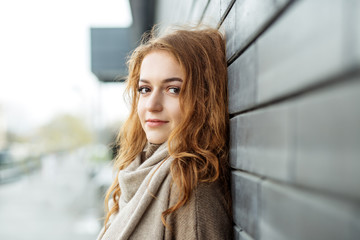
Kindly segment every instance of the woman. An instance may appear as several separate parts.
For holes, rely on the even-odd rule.
[[[114,166],[118,173],[115,180],[109,189],[105,201],[109,205],[104,228],[97,239],[232,239],[232,228],[228,168],[228,148],[227,69],[225,57],[225,44],[222,36],[216,29],[179,29],[161,36],[155,36],[154,30],[133,53],[129,61],[129,75],[127,81],[127,89],[131,102],[131,110],[129,118],[124,124],[118,138],[119,144],[119,152]]]

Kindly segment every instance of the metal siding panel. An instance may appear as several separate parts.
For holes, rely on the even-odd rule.
[[[207,8],[204,14],[204,16],[202,20],[202,23],[213,27],[216,27],[220,21],[221,17],[220,6],[221,3],[220,0],[210,0]]]
[[[341,72],[346,68],[344,50],[345,43],[343,33],[343,23],[344,15],[343,0],[306,0],[295,2],[288,11],[259,38],[257,42],[258,46],[259,60],[258,90],[257,101],[259,103],[266,102],[295,92],[320,81],[326,81],[328,78]]]
[[[255,105],[256,100],[257,80],[257,52],[256,45],[252,45],[245,53],[232,64],[228,68],[228,81],[229,103],[229,112],[233,113],[249,107]]]
[[[352,24],[353,27],[354,25],[354,30],[356,33],[354,36],[355,39],[354,44],[355,42],[356,52],[356,59],[357,65],[360,65],[360,24],[358,24],[360,21],[360,3],[359,1],[355,1],[356,3],[355,21]]]
[[[170,0],[160,0],[162,1],[157,4],[156,15],[156,23],[161,24],[160,27],[163,29],[174,24],[184,24],[191,15],[192,8],[195,0],[184,0],[180,1]]]
[[[233,209],[233,214],[234,222],[252,236],[256,239],[258,239],[259,227],[258,221],[260,185],[260,179],[245,173],[237,171],[232,171],[232,187]]]
[[[228,16],[223,23],[222,27],[225,31],[227,38],[227,57],[229,58],[250,43],[259,33],[269,21],[271,19],[279,12],[288,1],[282,0],[283,1],[265,0],[244,0],[242,1],[236,1],[230,12]]]
[[[229,6],[232,2],[232,1],[236,1],[234,0],[220,0],[220,12],[221,18],[225,13],[225,12]]]
[[[245,232],[245,231],[239,229],[238,227],[234,226],[234,239],[237,240],[252,240],[254,239]]]
[[[297,124],[295,135],[297,139],[296,150],[296,183],[314,188],[323,191],[330,191],[339,194],[360,199],[360,110],[359,106],[360,100],[360,77],[348,80],[340,85],[325,88],[320,91],[310,94],[299,100],[296,105],[296,120]]]
[[[261,187],[261,196],[260,239],[269,240],[302,240],[306,239],[327,240],[353,240],[358,239],[359,230],[355,227],[359,227],[360,215],[359,206],[348,202],[341,201],[302,190],[283,186],[268,181],[264,181]]]
[[[230,162],[232,167],[283,181],[291,181],[291,152],[294,146],[292,138],[292,128],[294,128],[291,117],[293,104],[289,103],[276,106],[269,107],[269,108],[247,113],[237,116],[231,120],[230,127],[231,131]],[[235,127],[236,132],[233,131]]]
[[[190,23],[198,23],[200,22],[203,15],[210,0],[195,0],[191,14],[189,19]]]

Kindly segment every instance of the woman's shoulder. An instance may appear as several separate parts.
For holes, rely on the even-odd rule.
[[[216,181],[211,183],[199,183],[198,185],[193,191],[187,203],[176,211],[168,216],[167,223],[169,224],[170,228],[166,230],[166,235],[170,237],[164,239],[225,239],[232,239],[232,219],[229,207],[229,204],[224,195],[223,187],[219,181]],[[176,188],[174,185],[171,190],[170,201],[170,206],[172,206],[178,201],[178,193]]]

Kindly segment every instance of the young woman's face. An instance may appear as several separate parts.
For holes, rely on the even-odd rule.
[[[179,100],[179,93],[185,77],[185,73],[178,62],[170,53],[161,50],[157,50],[146,55],[142,62],[141,66],[139,84],[139,93],[140,95],[137,108],[142,127],[146,134],[147,140],[151,143],[160,144],[165,142],[168,138],[171,132],[180,122],[182,117]]]

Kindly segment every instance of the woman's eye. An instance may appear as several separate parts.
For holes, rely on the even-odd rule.
[[[149,92],[150,92],[150,88],[146,87],[140,87],[139,86],[138,91],[140,94],[145,94]]]
[[[171,87],[167,90],[171,93],[174,94],[179,94],[180,92],[180,88],[178,87]]]

